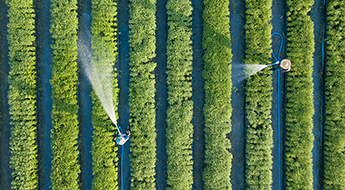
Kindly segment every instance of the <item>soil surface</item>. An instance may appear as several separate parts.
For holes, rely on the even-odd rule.
[[[167,80],[166,82],[167,76],[166,72],[167,70],[167,61],[166,48],[168,27],[167,23],[166,0],[157,0],[157,9],[156,16],[157,22],[156,39],[157,37],[156,46],[156,60],[157,66],[155,70],[155,75],[156,85],[155,83],[156,91],[155,95],[156,107],[156,113],[157,147],[156,151],[157,155],[156,172],[156,187],[158,190],[162,190],[166,188],[167,164],[166,141],[166,133],[165,135],[167,125],[166,121],[167,113],[166,114],[168,104],[167,97],[168,97]]]
[[[284,120],[285,116],[285,76],[286,74],[282,72],[274,71],[272,75],[273,84],[272,99],[273,97],[271,113],[272,117],[273,141],[274,146],[272,150],[273,161],[272,172],[272,180],[273,178],[272,189],[277,190],[283,189],[284,183],[283,175],[284,167],[284,163],[283,161],[285,157],[284,152],[284,144],[285,124]],[[282,50],[280,56],[280,61],[285,58],[286,50],[286,1],[282,0],[273,0],[272,9],[272,14],[273,16],[271,21],[273,28],[271,33],[278,32],[283,36],[284,42]],[[274,54],[278,58],[279,49],[281,44],[281,37],[278,35],[272,35],[272,49]],[[272,59],[272,62],[276,62],[276,60]],[[278,103],[280,108],[278,111]],[[278,81],[278,76],[279,78],[279,84]],[[279,86],[279,92],[278,89],[278,84]]]
[[[237,65],[244,64],[245,46],[245,33],[244,29],[245,19],[245,5],[244,1],[240,0],[234,0],[230,2],[230,28],[232,44],[232,48],[231,46],[233,56],[232,59],[232,78],[233,88],[231,97],[232,101],[232,108],[233,108],[231,120],[232,120],[232,129],[230,133],[230,139],[232,148],[231,151],[233,157],[232,162],[231,177],[232,189],[244,189],[245,181],[245,91],[244,87],[245,83],[245,80],[239,80],[234,73],[238,73],[242,72],[241,68]]]
[[[11,181],[12,181],[10,165],[10,150],[9,143],[11,134],[10,129],[10,120],[8,100],[8,91],[9,87],[8,83],[9,63],[8,52],[7,29],[8,18],[7,15],[7,8],[5,0],[1,0],[0,3],[0,64],[0,93],[1,91],[0,98],[0,124],[1,128],[0,139],[1,144],[0,148],[0,173],[1,171],[0,180],[0,189],[11,189]]]
[[[118,122],[120,126],[127,126],[129,123],[129,104],[128,106],[129,98],[129,45],[129,0],[118,0],[118,47],[119,47],[118,51],[119,55],[118,62],[117,66],[118,66],[119,77],[118,79],[120,91],[119,92],[119,103],[118,108],[119,118],[119,122]],[[123,168],[120,167],[120,161],[119,164],[119,185],[124,189],[130,189],[130,149],[129,151],[130,143],[130,139],[125,145],[119,148],[119,160],[121,157],[121,153],[120,155],[121,148],[124,148],[123,153],[123,162],[122,164]],[[121,169],[123,172],[123,184],[121,184]]]
[[[37,57],[36,61],[37,69],[37,112],[38,116],[37,121],[38,159],[38,189],[46,190],[52,188],[52,184],[50,179],[51,169],[52,154],[51,145],[51,138],[52,121],[51,117],[52,109],[52,88],[50,84],[50,80],[52,77],[52,50],[50,46],[52,41],[50,32],[49,32],[51,21],[50,10],[51,0],[37,0],[35,5],[36,19],[36,47]]]
[[[85,72],[82,68],[79,61],[79,84],[78,89],[79,119],[80,124],[79,139],[79,144],[80,155],[79,159],[81,168],[80,179],[80,189],[91,190],[92,186],[92,181],[93,177],[92,170],[92,142],[93,128],[91,119],[92,111],[92,100],[91,95],[92,87],[89,81]],[[87,46],[91,51],[91,15],[91,0],[80,0],[78,12],[79,16],[79,26],[78,36],[84,39],[89,42]]]
[[[193,10],[192,15],[192,37],[193,59],[192,68],[193,66],[192,75],[192,89],[193,111],[193,115],[192,122],[194,127],[193,142],[192,146],[193,156],[193,189],[197,189],[200,190],[204,189],[204,185],[202,177],[202,173],[205,165],[204,162],[205,141],[204,140],[204,118],[203,109],[205,102],[204,80],[202,76],[202,72],[204,67],[202,42],[203,24],[202,14],[203,2],[202,0],[193,0],[192,3]]]
[[[314,129],[313,127],[314,142],[314,146],[312,151],[313,165],[313,186],[314,190],[322,189],[323,179],[322,181],[323,175],[323,128],[324,106],[325,95],[324,92],[324,68],[322,52],[323,34],[325,26],[325,9],[323,0],[315,0],[311,12],[311,18],[314,23],[315,46],[314,59],[313,74],[314,92],[314,106],[315,112],[313,117],[313,121]]]

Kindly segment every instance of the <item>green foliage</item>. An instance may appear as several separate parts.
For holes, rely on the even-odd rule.
[[[203,38],[204,60],[205,64],[203,72],[203,76],[205,80],[205,104],[204,108],[205,124],[205,162],[206,166],[203,172],[204,187],[206,190],[213,189],[223,189],[221,190],[231,189],[230,177],[231,169],[231,162],[232,156],[229,150],[231,147],[230,141],[227,137],[231,129],[231,123],[230,119],[232,110],[231,103],[231,90],[232,86],[231,79],[231,69],[230,64],[232,56],[231,51],[231,44],[229,28],[229,1],[223,0],[216,1],[210,0],[204,0],[204,6],[203,17],[204,21],[203,28]]]
[[[169,28],[168,32],[167,49],[167,61],[168,75],[167,79],[168,87],[168,100],[169,106],[167,110],[167,123],[166,136],[167,142],[166,146],[167,152],[167,189],[176,189],[183,190],[192,189],[193,179],[192,168],[193,170],[192,152],[191,145],[193,141],[192,137],[193,133],[193,126],[191,122],[193,113],[193,103],[191,99],[192,94],[191,82],[192,58],[192,43],[191,39],[192,11],[191,0],[169,0],[166,7],[168,14],[168,24]]]
[[[155,189],[155,183],[156,143],[155,118],[155,83],[154,70],[156,66],[152,59],[155,57],[156,43],[156,38],[155,34],[156,26],[155,20],[156,6],[156,0],[131,0],[129,12],[130,13],[129,28],[130,30],[129,35],[130,51],[129,55],[130,59],[130,77],[129,87],[130,95],[129,99],[131,134],[131,145],[130,149],[131,153],[131,189],[139,189],[148,190]]]
[[[312,160],[313,135],[312,132],[313,125],[312,118],[314,113],[313,100],[313,92],[312,73],[314,45],[313,23],[308,15],[313,4],[312,0],[301,1],[297,0],[287,0],[287,58],[291,60],[292,64],[291,70],[287,74],[286,81],[287,91],[286,96],[287,100],[286,107],[286,183],[286,189],[313,189]]]
[[[337,0],[328,0],[327,15],[327,38],[326,45],[327,49],[326,83],[325,82],[326,90],[326,114],[325,119],[324,166],[324,189],[334,189],[345,190],[345,105],[344,101],[345,97],[345,89],[344,85],[345,81],[345,69],[344,65],[345,57],[344,53],[345,51],[345,46],[344,42],[345,38],[345,33],[343,29],[345,26],[345,2]]]
[[[269,69],[265,69],[258,74],[253,75],[247,79],[246,88],[246,117],[247,123],[246,128],[246,179],[247,189],[271,189],[272,177],[272,158],[273,136],[273,132],[271,124],[272,92],[272,73]],[[269,64],[271,55],[271,33],[272,27],[270,23],[272,17],[272,13],[271,9],[272,5],[272,1],[266,0],[261,0],[257,1],[253,0],[246,0],[246,25],[245,23],[246,52],[245,63],[260,64]]]
[[[7,37],[9,45],[9,60],[10,70],[8,79],[9,83],[8,102],[10,106],[9,110],[11,117],[11,136],[10,143],[11,155],[10,160],[13,178],[12,185],[12,189],[37,189],[38,180],[37,173],[37,154],[36,131],[37,124],[36,111],[36,84],[35,43],[34,45],[35,38],[34,34],[35,26],[35,16],[32,0],[7,0],[9,22],[8,25],[8,33]]]
[[[52,151],[53,155],[51,181],[52,180],[52,188],[58,190],[67,189],[71,190],[79,188],[78,181],[80,170],[80,166],[78,162],[79,153],[77,140],[79,131],[77,95],[78,72],[77,60],[77,32],[78,26],[77,11],[77,0],[52,0],[51,9],[51,27],[50,31],[53,39],[52,48],[54,55],[52,59],[53,64],[52,69],[52,77],[51,81],[52,89],[53,108],[52,113],[52,122],[53,126],[52,133]]]
[[[118,170],[117,163],[118,159],[117,154],[117,146],[115,146],[114,138],[116,129],[103,107],[99,99],[93,91],[92,95],[93,103],[92,117],[93,131],[92,153],[93,161],[93,178],[92,189],[101,190],[118,189]],[[112,0],[92,0],[92,11],[91,9],[92,17],[92,51],[94,58],[93,66],[100,68],[111,69],[114,67],[115,59],[117,55],[116,50],[116,25],[117,3]],[[112,79],[113,89],[114,105],[117,105],[118,100],[117,99],[119,90],[117,84],[117,73],[115,72]],[[115,106],[115,111],[117,116],[117,106]]]

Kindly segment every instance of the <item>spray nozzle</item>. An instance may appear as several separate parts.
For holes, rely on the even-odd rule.
[[[278,60],[277,62],[269,64],[268,66],[278,65],[280,62]]]

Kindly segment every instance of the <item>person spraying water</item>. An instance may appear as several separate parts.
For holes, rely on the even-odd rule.
[[[81,67],[85,72],[87,77],[91,84],[103,107],[109,117],[115,126],[118,132],[117,137],[115,141],[118,145],[124,145],[129,139],[129,133],[122,133],[121,128],[117,123],[114,106],[113,97],[113,89],[112,78],[114,70],[112,64],[111,50],[105,46],[102,46],[102,40],[96,41],[95,39],[93,43],[97,43],[98,47],[103,47],[103,49],[99,52],[103,52],[102,56],[94,57],[91,52],[91,32],[86,32],[80,35],[78,45],[78,53],[81,60]],[[89,22],[90,16],[84,13],[82,19],[83,23]],[[81,27],[87,27],[82,24]],[[87,29],[82,31],[88,31]]]
[[[263,64],[234,64],[232,65],[233,69],[240,70],[242,70],[240,72],[236,72],[232,73],[235,79],[236,77],[237,81],[242,81],[242,80],[255,74],[267,67],[272,67],[271,71],[279,71],[286,72],[290,71],[291,67],[291,61],[287,59],[284,59],[280,61],[280,56],[283,44],[283,38],[281,34],[277,32],[273,32],[271,36],[275,35],[279,35],[281,38],[281,43],[278,55],[278,57],[276,57],[272,50],[272,54],[275,60],[276,61],[272,63],[267,65]]]
[[[283,44],[283,38],[281,34],[277,32],[273,32],[271,36],[275,35],[279,35],[281,38],[281,43],[278,54],[278,59],[273,52],[272,50],[272,54],[274,58],[277,61],[273,63],[268,65],[269,66],[273,66],[278,65],[278,68],[276,68],[282,71],[282,72],[286,72],[290,71],[291,67],[291,61],[287,59],[283,59],[282,61],[278,60],[280,59],[280,56]]]

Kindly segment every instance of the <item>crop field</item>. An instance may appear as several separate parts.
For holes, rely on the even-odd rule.
[[[315,189],[345,190],[345,68],[341,68],[345,60],[345,3],[341,0],[121,0],[0,0],[0,189],[109,190],[115,189],[128,190],[179,190],[196,189],[215,190],[246,189],[250,190]],[[128,126],[131,138],[122,146],[116,145],[115,140],[120,131],[124,133]],[[284,59],[290,59],[292,67],[287,73],[282,71],[277,64]],[[249,75],[250,69],[258,66],[262,69]],[[109,94],[102,94],[97,89],[108,89]],[[85,65],[85,61],[92,69],[91,73]],[[97,75],[102,80],[89,79]],[[104,97],[111,97],[109,102],[104,101]]]

